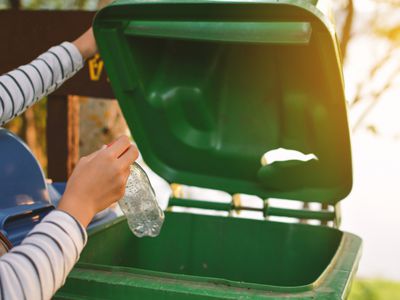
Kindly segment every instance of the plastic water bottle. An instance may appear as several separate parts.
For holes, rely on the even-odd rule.
[[[128,224],[132,232],[138,237],[150,236],[154,237],[158,236],[164,221],[164,213],[158,204],[154,190],[147,175],[140,165],[135,162],[131,167],[131,172],[127,181],[125,194],[122,199],[119,200],[119,204],[128,221]]]

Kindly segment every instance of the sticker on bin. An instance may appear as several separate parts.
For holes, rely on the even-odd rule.
[[[296,150],[291,150],[283,148],[277,148],[279,149],[274,149],[269,151],[263,155],[262,160],[262,165],[264,166],[279,161],[285,161],[294,160],[307,162],[308,161],[314,160],[318,160],[317,156],[314,153],[306,154]]]

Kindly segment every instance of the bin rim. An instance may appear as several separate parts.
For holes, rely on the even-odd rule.
[[[159,271],[155,271],[138,268],[87,263],[82,263],[78,262],[77,267],[79,273],[86,272],[91,279],[99,280],[103,280],[110,276],[116,277],[114,280],[123,273],[129,276],[141,278],[145,280],[148,278],[151,282],[157,278],[166,285],[166,281],[170,281],[170,284],[176,283],[186,285],[204,285],[204,288],[215,288],[215,287],[244,290],[251,290],[261,292],[270,292],[279,294],[286,293],[290,295],[314,293],[320,290],[329,290],[333,293],[340,293],[339,297],[345,297],[349,293],[352,280],[356,273],[362,250],[362,242],[359,237],[351,233],[334,228],[326,228],[329,230],[337,231],[342,233],[342,237],[335,253],[327,267],[314,282],[308,284],[295,286],[280,286],[256,283],[242,282],[214,277],[207,277],[195,275],[191,275],[177,274]],[[96,228],[89,230],[89,236],[101,234],[109,228],[126,220],[122,216]],[[316,227],[313,225],[298,223],[294,224],[272,221],[267,222],[291,226],[312,227]],[[203,217],[222,218],[221,216],[210,216],[208,215]],[[172,214],[186,214],[188,213],[170,212]],[[260,220],[252,220],[256,222],[265,222]],[[73,271],[72,277],[76,276]]]

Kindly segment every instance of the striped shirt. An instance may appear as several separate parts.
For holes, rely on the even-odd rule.
[[[47,95],[59,87],[63,82],[71,77],[83,67],[84,61],[79,51],[72,43],[65,42],[60,45],[51,48],[46,52],[30,63],[20,67],[4,75],[0,76],[0,126],[22,113],[28,108]]]
[[[79,222],[67,213],[58,210],[54,210],[45,217],[27,236],[20,245],[15,247],[0,258],[0,293],[1,299],[50,299],[59,288],[63,285],[68,274],[79,258],[81,252],[87,241],[87,236],[86,232]]]
[[[81,252],[87,241],[86,231],[76,219],[64,212],[56,210],[47,215],[28,235],[21,244],[0,258],[0,299],[50,299],[59,288],[63,285],[68,274],[79,258]],[[78,49],[71,43],[65,42],[58,46],[53,47],[30,63],[20,67],[0,77],[0,126],[7,122],[24,111],[39,100],[56,89],[66,80],[72,76],[83,67],[84,61]]]

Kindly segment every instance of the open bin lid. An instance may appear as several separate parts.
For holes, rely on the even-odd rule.
[[[152,169],[168,181],[222,190],[232,193],[245,193],[267,198],[281,198],[333,204],[342,199],[350,192],[352,183],[351,156],[340,55],[334,27],[318,8],[318,1],[269,0],[261,1],[232,1],[216,0],[200,1],[126,0],[115,2],[98,13],[94,25],[95,35],[115,93],[130,128],[145,160]],[[266,152],[280,147],[315,154],[319,159],[306,162],[292,161],[276,162],[262,166],[261,159]]]

